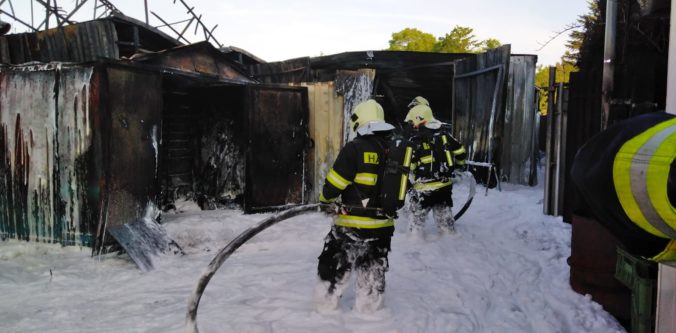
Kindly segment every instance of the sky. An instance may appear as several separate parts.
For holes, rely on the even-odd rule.
[[[591,296],[576,294],[569,286],[570,225],[562,222],[561,218],[542,215],[543,186],[527,187],[502,183],[502,191],[480,187],[469,210],[457,222],[455,235],[439,235],[428,216],[424,238],[413,238],[407,231],[409,213],[404,209],[396,223],[386,278],[385,307],[373,313],[361,313],[353,310],[355,298],[353,280],[341,301],[339,311],[325,313],[316,311],[312,296],[315,284],[317,259],[332,221],[329,216],[318,212],[298,216],[269,227],[241,247],[220,267],[207,286],[198,308],[197,322],[201,332],[265,333],[286,332],[369,333],[373,332],[394,333],[531,333],[554,332],[627,333]],[[184,332],[188,300],[202,273],[217,252],[244,230],[265,218],[268,214],[243,215],[239,210],[201,211],[184,201],[177,212],[163,214],[161,220],[168,233],[184,250],[185,255],[167,255],[155,259],[155,270],[143,274],[125,254],[111,254],[92,259],[88,248],[0,240],[0,332],[54,333],[73,332]],[[454,202],[463,202],[467,187],[456,183]]]
[[[218,25],[214,31],[216,38],[222,45],[242,48],[266,61],[277,61],[300,57],[327,55],[351,51],[382,50],[388,48],[392,33],[408,28],[415,28],[441,38],[457,25],[473,28],[478,41],[494,37],[504,44],[511,44],[513,54],[537,54],[539,65],[552,65],[559,61],[564,52],[568,33],[563,34],[540,49],[546,43],[555,35],[576,21],[579,16],[588,13],[588,0],[474,0],[418,0],[414,1],[390,0],[350,0],[332,1],[288,0],[282,1],[260,0],[182,0],[191,6],[209,28]],[[150,9],[168,22],[177,22],[187,18],[186,11],[180,1],[168,0],[147,0]],[[145,17],[143,1],[133,0],[108,0],[125,14],[144,21]],[[76,17],[80,20],[91,20],[92,10],[83,7]],[[203,34],[194,35],[195,30],[190,28],[187,35],[191,41],[203,40]],[[150,25],[157,26],[163,24],[149,13]],[[58,3],[63,7],[72,6],[63,0]],[[7,11],[8,2],[1,7]],[[25,2],[14,7],[27,6]]]

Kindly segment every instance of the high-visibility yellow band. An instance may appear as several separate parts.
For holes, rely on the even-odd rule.
[[[457,163],[456,164],[460,165],[464,165],[466,164],[465,160],[459,160],[455,162]]]
[[[434,181],[436,182],[422,183],[417,183],[413,185],[413,188],[417,191],[429,191],[436,190],[450,185],[453,183],[450,181],[445,182],[439,181]]]
[[[405,196],[408,182],[408,178],[407,174],[402,174],[401,179],[400,186],[400,190],[398,198],[400,200],[405,200]]]
[[[404,163],[404,167],[409,167],[411,162],[412,152],[413,151],[411,147],[407,147],[405,153]]]
[[[337,215],[335,222],[335,225],[347,227],[363,228],[367,229],[371,229],[387,227],[394,226],[394,220],[390,219],[379,219],[359,216],[349,215]]]
[[[433,162],[433,160],[434,160],[432,155],[428,155],[420,158],[420,161],[425,164],[429,164]]]
[[[379,162],[378,154],[375,152],[364,152],[363,156],[363,160],[365,164],[378,164]]]
[[[669,128],[676,125],[676,117],[674,119],[660,123],[628,141],[624,143],[616,155],[613,164],[613,180],[617,197],[624,211],[630,220],[647,232],[659,237],[668,238],[676,233],[673,223],[674,209],[670,204],[666,207],[664,201],[668,202],[666,191],[666,183],[670,161],[662,161],[661,158],[665,158],[673,160],[674,152],[673,138],[666,131],[673,133],[674,128]],[[660,168],[659,164],[665,164],[666,172]],[[666,216],[668,220],[663,220],[662,213]],[[658,151],[663,155],[657,157]]]
[[[327,199],[321,191],[319,201],[323,203],[329,203],[333,202],[338,198]]]
[[[651,258],[653,260],[659,262],[676,261],[676,240],[671,240],[667,245],[664,250],[655,256]]]
[[[442,140],[443,144],[447,144],[448,141],[445,135],[442,135]]]
[[[327,176],[327,181],[334,186],[340,190],[343,190],[352,183],[352,182],[344,178],[333,169],[332,168]]]
[[[465,148],[463,147],[465,146],[461,146],[460,148],[453,151],[453,155],[458,155],[466,152]]]
[[[431,148],[430,145],[425,142],[422,143],[423,149],[428,150],[432,149]]]
[[[354,179],[354,183],[365,185],[374,186],[377,182],[378,175],[373,173],[357,173]]]
[[[445,150],[445,154],[447,159],[447,162],[449,166],[453,166],[453,161],[451,155],[449,151]]]
[[[670,235],[673,239],[676,234],[676,208],[672,206],[668,196],[666,183],[668,182],[671,164],[676,157],[676,122],[669,133],[665,133],[665,137],[655,151],[649,162],[647,173],[646,186],[650,200],[657,213],[667,225],[673,231]]]

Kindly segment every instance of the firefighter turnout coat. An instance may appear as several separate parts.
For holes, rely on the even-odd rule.
[[[572,178],[583,197],[585,206],[630,252],[659,261],[676,260],[676,147],[676,117],[665,113],[657,112],[630,118],[614,125],[592,138],[578,151],[571,169]]]
[[[339,226],[366,229],[394,228],[394,220],[385,216],[379,212],[380,205],[378,196],[380,176],[384,167],[384,152],[390,132],[379,132],[369,135],[359,136],[346,144],[340,152],[332,167],[327,174],[324,186],[320,195],[320,202],[333,202],[340,196],[346,209],[336,217],[335,224]]]
[[[431,129],[423,126],[416,132],[414,141],[415,145],[412,165],[411,163],[413,188],[416,192],[426,192],[433,191],[452,185],[451,181],[452,171],[456,168],[465,165],[466,153],[464,146],[450,135],[450,126],[444,124],[438,129]]]

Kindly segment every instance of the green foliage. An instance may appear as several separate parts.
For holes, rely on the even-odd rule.
[[[499,47],[501,44],[499,40],[492,38],[482,41],[478,41],[473,33],[473,29],[456,25],[451,32],[437,39],[432,34],[426,33],[414,28],[406,28],[398,32],[392,34],[392,38],[389,42],[390,46],[388,50],[399,51],[415,51],[428,52],[451,53],[476,53],[483,52],[489,49]]]
[[[577,60],[579,59],[579,53],[584,41],[587,37],[587,32],[598,23],[601,14],[599,6],[597,1],[589,1],[589,13],[579,16],[575,26],[583,29],[580,30],[574,29],[569,35],[569,39],[565,45],[568,49],[562,57],[563,61],[577,64]]]
[[[410,51],[431,52],[435,46],[436,39],[432,34],[426,33],[414,28],[405,28],[399,32],[393,33],[392,38],[389,42],[390,46],[388,50],[399,51]]]
[[[489,38],[489,39],[484,40],[481,47],[483,51],[496,48],[502,45],[502,43],[498,40],[493,38]]]
[[[547,107],[548,95],[547,91],[549,82],[549,67],[539,65],[536,70],[535,79],[535,83],[536,87],[540,88],[540,95],[538,112],[546,115],[547,111]],[[555,83],[568,83],[570,79],[570,73],[579,71],[574,64],[565,61],[556,64],[556,72]]]
[[[477,41],[472,28],[458,26],[456,25],[450,33],[445,34],[445,36],[440,38],[439,39],[435,46],[434,51],[442,53],[468,53],[479,49],[481,42]]]
[[[589,1],[589,13],[578,17],[576,24],[571,25],[565,30],[571,30],[566,46],[568,49],[561,58],[562,61],[556,64],[556,74],[555,83],[568,83],[570,79],[570,73],[578,71],[577,64],[578,66],[579,52],[587,37],[587,31],[597,24],[600,16],[600,10],[597,1]],[[536,87],[540,88],[539,111],[543,114],[547,114],[549,72],[549,68],[545,66],[538,66],[536,70],[535,81]],[[582,30],[577,29],[582,27]]]

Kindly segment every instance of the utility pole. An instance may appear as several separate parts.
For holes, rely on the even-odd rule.
[[[672,0],[671,3],[670,28],[669,37],[668,60],[667,92],[666,108],[666,112],[672,114],[676,114],[676,1]]]

